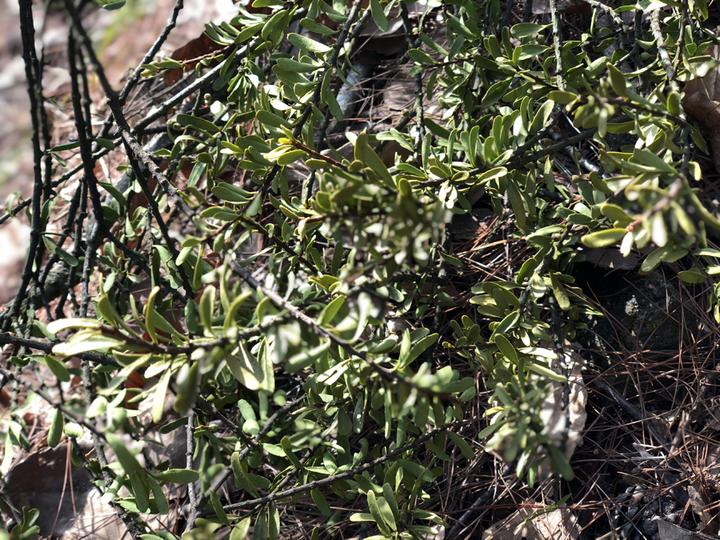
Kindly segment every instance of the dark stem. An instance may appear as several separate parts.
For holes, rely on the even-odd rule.
[[[36,75],[37,58],[35,48],[35,35],[31,0],[19,0],[19,10],[23,57],[29,99],[31,111],[33,160],[34,160],[34,179],[32,204],[31,240],[24,268],[22,274],[20,287],[10,310],[3,319],[1,329],[6,332],[18,315],[27,294],[27,290],[34,275],[34,266],[42,252],[41,241],[44,226],[41,215],[42,198],[44,190],[42,170],[42,161],[43,155],[40,145],[40,118],[39,107],[43,104],[38,102],[38,82]]]

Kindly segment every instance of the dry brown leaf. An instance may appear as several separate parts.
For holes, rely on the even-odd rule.
[[[54,448],[32,453],[13,467],[6,476],[6,486],[4,492],[16,508],[26,506],[37,508],[40,513],[38,523],[41,535],[59,537],[69,539],[80,538],[119,539],[126,533],[125,527],[112,507],[100,500],[100,496],[92,485],[90,476],[84,469],[72,467],[72,474],[67,477],[68,448],[65,443]]]
[[[658,540],[692,540],[698,537],[694,533],[669,522],[662,520],[657,520],[658,530]]]
[[[586,408],[588,393],[582,377],[582,369],[583,361],[577,354],[571,353],[572,368],[568,377],[569,393],[566,410],[564,397],[565,383],[554,383],[553,389],[545,399],[540,415],[544,425],[544,431],[550,441],[559,446],[564,446],[566,458],[570,459],[581,440],[587,417]],[[549,457],[546,456],[538,470],[538,478],[549,477],[552,469]]]
[[[697,485],[689,485],[686,492],[688,493],[690,506],[698,517],[701,523],[703,529],[707,528],[714,522],[714,515],[707,509],[710,505],[705,501],[701,492],[702,491]]]
[[[12,402],[10,394],[5,390],[4,389],[0,389],[0,408],[9,408]]]
[[[182,77],[183,73],[191,70],[203,59],[215,52],[225,48],[210,39],[204,32],[197,38],[191,40],[181,47],[175,50],[171,55],[172,59],[180,61],[184,63],[184,69],[175,69],[165,72],[163,79],[165,85],[170,86],[176,83]]]
[[[702,127],[708,138],[716,171],[720,172],[720,65],[708,72],[705,76],[688,81],[685,86],[682,104],[686,113],[697,121]],[[720,59],[720,47],[716,45],[712,51],[712,56],[716,59]]]
[[[20,284],[23,266],[30,242],[30,227],[17,220],[13,220],[0,229],[0,253],[4,254],[0,262],[0,275],[2,279],[0,283],[0,303],[8,302],[15,294]]]
[[[514,513],[483,532],[482,540],[515,540],[522,538],[529,540],[574,540],[580,537],[580,528],[577,522],[577,518],[569,509],[558,509],[545,513],[540,513],[528,508],[520,508]]]

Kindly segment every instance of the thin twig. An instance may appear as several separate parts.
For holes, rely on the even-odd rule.
[[[195,415],[194,411],[190,408],[186,422],[186,469],[193,469],[194,439],[194,421]],[[194,482],[188,483],[188,496],[189,504],[191,509],[189,513],[185,528],[186,533],[193,528],[195,522],[196,514],[195,510],[198,506],[198,501]]]
[[[34,26],[31,0],[19,0],[20,27],[27,88],[31,111],[33,160],[34,164],[34,180],[32,200],[32,216],[30,245],[21,278],[21,283],[10,310],[5,316],[2,321],[1,329],[6,332],[16,318],[25,299],[30,282],[34,275],[33,267],[38,258],[38,254],[41,249],[41,238],[43,226],[41,212],[42,198],[44,191],[43,179],[41,165],[43,155],[40,146],[40,123],[39,108],[42,104],[38,102],[38,94],[36,74],[34,66],[37,62],[35,47]]]
[[[650,15],[650,28],[662,63],[667,75],[669,81],[672,88],[677,91],[677,84],[675,80],[675,70],[674,68],[666,47],[660,24],[660,8],[655,8]]]
[[[177,20],[180,13],[183,8],[184,0],[176,0],[170,16],[165,26],[160,34],[148,50],[140,62],[136,67],[131,75],[118,95],[119,102],[123,104],[127,98],[130,92],[139,81],[144,65],[150,63],[158,52],[167,39],[169,35],[176,25]]]
[[[415,104],[416,132],[415,150],[416,158],[422,163],[424,133],[425,129],[424,108],[423,99],[424,101],[423,78],[422,71],[418,70],[415,76]],[[400,10],[407,43],[410,48],[418,48],[418,38],[416,34],[416,29],[414,29],[409,16],[407,5],[404,1],[400,5]]]
[[[263,41],[255,38],[232,54],[229,57],[212,68],[203,75],[192,82],[154,108],[139,121],[131,131],[135,134],[140,133],[190,96],[206,87],[213,82],[222,71],[232,69]],[[26,198],[19,202],[10,210],[0,217],[0,226],[32,204],[32,198]],[[83,169],[81,163],[52,182],[52,187],[56,188],[74,176]],[[98,137],[101,138],[110,136],[111,120],[107,120]],[[96,148],[92,158],[97,159],[108,154],[111,150],[107,148]],[[118,135],[112,134],[113,145],[118,145],[122,142]],[[302,17],[306,13],[306,9],[300,9],[296,11],[296,17]]]
[[[552,23],[553,44],[556,62],[556,77],[557,85],[560,90],[564,90],[565,86],[563,76],[563,69],[561,45],[560,27],[559,16],[556,4],[556,0],[548,0],[551,15]]]
[[[94,171],[94,162],[92,158],[91,146],[87,138],[87,128],[86,124],[91,119],[85,119],[81,101],[80,90],[78,83],[77,53],[74,35],[71,29],[68,38],[68,57],[71,85],[71,90],[74,118],[84,171],[83,181],[87,187],[97,228],[92,231],[88,242],[83,265],[81,312],[82,316],[86,315],[89,303],[89,288],[90,274],[94,265],[95,255],[100,239],[100,235],[107,230],[103,215],[102,204]]]

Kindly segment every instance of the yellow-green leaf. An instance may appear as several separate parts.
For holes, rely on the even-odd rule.
[[[586,246],[592,248],[606,247],[607,246],[613,245],[620,241],[627,231],[623,228],[612,228],[587,234],[581,237],[581,242]]]

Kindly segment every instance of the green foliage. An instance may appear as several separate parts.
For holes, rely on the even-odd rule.
[[[327,127],[345,115],[336,97],[352,62],[355,30],[362,15],[343,3],[307,0],[293,3],[253,2],[270,13],[241,11],[230,23],[208,26],[207,35],[225,48],[223,64],[202,108],[175,116],[167,128],[173,144],[157,155],[192,171],[173,197],[157,189],[156,205],[185,207],[190,217],[177,250],[170,250],[143,206],[130,211],[133,186],[109,200],[127,243],[150,242],[147,277],[109,242],[99,255],[104,280],[94,301],[96,317],[56,320],[45,329],[62,341],[44,361],[58,378],[67,376],[59,359],[91,352],[105,354],[110,363],[93,365],[98,394],[83,412],[86,419],[108,418],[105,437],[118,462],[110,465],[128,495],[117,500],[131,513],[167,513],[169,506],[161,485],[197,483],[203,516],[196,532],[231,524],[231,538],[283,537],[282,506],[311,502],[322,519],[317,528],[331,534],[350,524],[369,524],[374,538],[411,538],[426,534],[445,517],[427,509],[435,483],[451,460],[473,460],[483,449],[502,457],[531,485],[546,459],[566,479],[573,478],[570,466],[539,415],[550,390],[567,382],[566,351],[594,314],[571,272],[586,248],[617,247],[625,256],[634,250],[644,253],[642,272],[670,263],[686,283],[705,283],[718,273],[720,253],[708,247],[707,237],[720,223],[697,196],[700,167],[686,152],[691,142],[703,139],[681,110],[678,84],[712,69],[711,37],[700,25],[707,15],[704,2],[693,2],[689,19],[675,4],[662,5],[663,36],[677,74],[669,78],[647,25],[635,46],[624,47],[615,34],[629,31],[600,24],[597,6],[588,29],[554,47],[552,24],[527,22],[500,29],[500,2],[428,2],[428,9],[442,3],[444,33],[419,32],[417,45],[406,54],[416,73],[423,73],[421,92],[441,106],[442,115],[377,132],[347,133],[349,152],[323,151]],[[199,419],[192,430],[195,469],[140,465],[140,445],[130,447],[114,432],[125,432],[142,442],[148,422],[171,434],[192,409]],[[453,249],[454,223],[480,205],[495,213],[503,238],[468,254]],[[516,243],[524,248],[500,270],[485,271],[481,253]],[[398,2],[370,1],[367,17],[383,30],[397,17]],[[232,480],[233,500],[225,503],[214,491],[224,474]],[[63,433],[63,414],[57,411],[47,437],[52,447]],[[80,263],[46,237],[47,248],[72,267]],[[177,64],[162,58],[147,66],[147,74],[178,68]],[[390,140],[403,149],[388,163],[381,149]],[[122,384],[135,371],[147,382],[134,391]],[[641,4],[617,6],[614,17],[644,9]],[[588,154],[599,166],[588,172],[578,164]],[[145,294],[133,287],[144,276],[151,285]],[[135,413],[137,403],[148,404],[149,419]],[[555,131],[573,140],[558,145],[551,137]],[[568,174],[556,173],[562,162],[576,165]],[[719,322],[717,285],[711,298]],[[556,51],[564,69],[555,74]],[[473,410],[484,411],[482,420],[470,417]],[[480,421],[486,422],[478,435],[471,430]]]
[[[39,517],[39,513],[36,509],[24,508],[22,510],[20,522],[11,529],[9,535],[0,529],[0,538],[11,540],[31,540],[37,538],[40,530],[39,526],[36,523]]]

